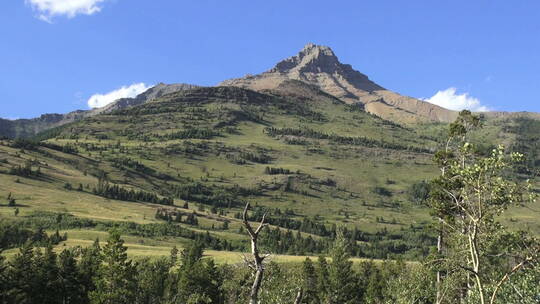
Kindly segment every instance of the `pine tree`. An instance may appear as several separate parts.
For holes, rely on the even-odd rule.
[[[328,264],[326,258],[322,256],[319,256],[318,261],[317,274],[318,282],[317,280],[318,298],[322,301],[320,302],[325,302],[328,297],[329,287],[329,280],[328,282],[329,275]]]
[[[79,270],[79,280],[83,287],[85,298],[80,301],[84,304],[91,302],[88,297],[91,292],[95,290],[95,286],[94,277],[98,273],[102,263],[101,249],[99,243],[99,239],[96,239],[92,246],[82,249],[81,256],[78,266]]]
[[[189,303],[193,304],[220,303],[223,301],[223,297],[221,287],[223,281],[222,277],[212,259],[202,260],[203,250],[201,245],[197,243],[192,243],[185,248],[181,255],[181,265],[178,273],[177,282],[177,288],[176,292],[173,296],[173,303]]]
[[[303,283],[302,290],[304,295],[301,303],[310,304],[319,304],[320,302],[317,285],[318,279],[314,265],[310,258],[306,258],[302,265],[302,271]]]
[[[29,241],[23,245],[10,263],[10,267],[8,273],[8,279],[10,284],[7,296],[9,300],[8,303],[30,304],[34,303],[38,303],[38,296],[35,289],[35,277],[33,264],[34,256],[33,247]]]
[[[329,273],[328,279],[330,288],[329,289],[329,303],[334,304],[340,304],[357,303],[359,300],[356,291],[356,277],[352,267],[352,261],[350,261],[350,256],[348,242],[345,236],[344,229],[341,227],[336,230],[337,236],[331,252],[332,262],[330,265],[328,273]]]
[[[163,303],[165,299],[165,292],[169,275],[170,267],[171,267],[170,260],[166,258],[162,258],[155,261],[151,261],[148,259],[143,259],[137,263],[137,298],[136,303],[147,303],[152,304]]]
[[[121,238],[119,232],[111,232],[107,243],[103,249],[103,260],[105,264],[101,268],[99,274],[95,282],[96,288],[90,295],[91,303],[96,304],[132,304],[135,300],[137,284],[136,279],[136,270],[131,260],[128,260],[127,251],[127,247],[124,246],[124,242]]]
[[[178,249],[175,245],[171,250],[170,253],[170,262],[172,268],[177,263],[178,255],[179,250]]]
[[[8,272],[8,265],[5,260],[5,257],[2,255],[0,250],[0,303],[8,303],[8,299],[7,295],[10,287],[9,285]]]
[[[59,270],[57,262],[57,256],[53,249],[52,245],[49,243],[42,254],[40,251],[34,258],[34,275],[36,279],[36,283],[34,287],[34,291],[39,294],[40,299],[39,303],[48,304],[60,303],[59,282]]]
[[[84,293],[84,287],[81,283],[79,272],[77,265],[76,257],[72,250],[63,250],[59,256],[59,289],[58,291],[61,296],[61,303],[66,304],[74,304],[83,303],[86,297]]]

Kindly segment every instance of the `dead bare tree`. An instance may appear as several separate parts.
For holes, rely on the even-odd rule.
[[[303,290],[304,289],[300,288],[297,293],[297,295],[295,299],[294,304],[300,304],[302,302],[303,296]]]
[[[244,210],[243,215],[243,223],[246,228],[251,239],[251,248],[252,258],[250,259],[244,256],[244,260],[249,267],[253,270],[254,277],[254,281],[251,290],[250,295],[249,304],[259,304],[258,297],[260,287],[262,283],[264,271],[264,261],[270,254],[261,255],[259,251],[257,243],[259,234],[264,227],[269,224],[265,223],[266,213],[264,214],[260,223],[258,227],[254,230],[249,222],[247,218],[247,214],[249,207],[249,203],[247,203]]]

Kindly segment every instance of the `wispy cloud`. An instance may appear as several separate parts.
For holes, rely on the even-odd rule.
[[[69,18],[73,18],[78,15],[92,15],[101,11],[101,4],[107,0],[25,0],[26,3],[31,6],[33,10],[37,13],[37,17],[42,20],[50,23],[55,16],[64,16]]]
[[[435,95],[430,98],[424,100],[431,103],[435,104],[448,109],[457,111],[466,109],[477,112],[482,112],[491,111],[488,107],[482,104],[480,100],[476,98],[469,95],[468,93],[458,94],[456,87],[451,87],[447,89],[442,91],[438,91]]]
[[[141,93],[147,90],[151,87],[143,83],[137,83],[129,86],[123,86],[116,90],[103,94],[95,94],[89,98],[87,103],[90,108],[97,108],[105,106],[121,98],[130,98],[135,97]]]

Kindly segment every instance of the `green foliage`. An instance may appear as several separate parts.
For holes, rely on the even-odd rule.
[[[229,208],[242,205],[245,197],[252,195],[257,195],[261,193],[255,189],[244,188],[237,185],[233,187],[216,186],[218,185],[208,186],[199,182],[195,182],[191,183],[187,183],[171,187],[172,193],[177,197],[184,200],[197,202],[211,205],[215,207],[224,207]]]
[[[306,260],[302,264],[302,271],[301,276],[303,280],[302,287],[301,287],[304,295],[302,299],[302,303],[307,304],[312,304],[321,303],[321,300],[319,298],[319,290],[317,286],[318,282],[317,281],[317,275],[314,263],[312,261],[310,258],[306,258]]]
[[[524,157],[524,161],[518,165],[518,172],[529,177],[536,175],[540,166],[540,140],[539,136],[540,132],[540,121],[526,118],[516,118],[513,125],[506,126],[504,129],[505,132],[511,133],[516,135],[516,140],[509,148],[510,151],[523,153]]]
[[[410,265],[403,271],[388,281],[388,286],[385,291],[386,299],[384,303],[393,304],[407,304],[411,303],[426,304],[434,303],[435,287],[433,277],[433,273],[427,268],[421,265]]]
[[[220,135],[220,133],[207,129],[203,129],[191,128],[189,129],[171,133],[161,137],[169,140],[182,139],[212,139],[212,138]]]
[[[348,246],[348,241],[346,238],[342,228],[337,230],[337,236],[331,252],[332,261],[328,268],[328,295],[327,302],[333,304],[338,304],[342,303],[346,304],[351,303],[358,303],[359,299],[358,290],[356,287],[356,281],[355,274],[352,268],[352,263],[350,260],[350,254]]]
[[[35,177],[39,176],[39,168],[34,171],[32,167],[33,167],[33,162],[29,160],[26,160],[23,166],[20,165],[14,166],[9,170],[9,174],[16,175],[23,177]]]
[[[283,174],[287,175],[294,174],[298,174],[298,172],[292,172],[291,170],[283,168],[278,168],[266,167],[264,173],[270,175],[278,175]]]
[[[79,272],[79,266],[77,263],[77,254],[71,250],[63,250],[58,257],[58,277],[53,279],[58,281],[59,298],[61,298],[61,303],[85,303],[87,299],[86,298],[85,290],[88,286],[83,285],[83,281]]]
[[[425,181],[421,181],[411,185],[409,189],[408,188],[408,193],[409,199],[413,202],[418,205],[422,205],[426,203],[429,197],[430,189],[429,182]]]
[[[170,260],[166,258],[160,258],[154,261],[146,258],[136,264],[137,279],[136,298],[135,303],[164,303],[167,299],[167,287],[170,280],[170,272],[172,265]]]
[[[392,196],[392,192],[388,189],[384,187],[381,186],[377,186],[373,188],[373,193],[377,194],[377,195],[389,197]]]
[[[524,156],[516,152],[508,154],[502,145],[495,149],[489,156],[479,155],[473,144],[468,141],[467,135],[469,131],[480,126],[480,119],[465,110],[450,128],[450,138],[445,152],[437,155],[442,175],[432,182],[429,204],[441,223],[440,232],[444,240],[444,250],[434,259],[438,269],[450,274],[445,278],[444,287],[450,290],[447,294],[448,298],[463,297],[463,286],[468,286],[465,293],[473,297],[480,303],[494,303],[501,286],[507,281],[507,276],[528,268],[531,263],[536,263],[540,258],[540,242],[524,232],[509,232],[497,220],[509,207],[534,201],[536,197],[530,191],[530,184],[517,182],[510,175],[513,164],[522,160]]]
[[[46,246],[49,244],[55,245],[67,239],[67,235],[60,236],[57,230],[55,234],[48,235],[43,228],[37,228],[33,231],[20,226],[18,222],[13,222],[0,219],[0,249],[16,248],[26,243],[29,243],[41,246]]]
[[[116,232],[112,232],[109,237],[107,243],[103,248],[103,264],[99,271],[100,275],[95,280],[96,289],[91,292],[89,296],[92,304],[129,304],[133,303],[136,297],[136,293],[137,283],[134,279],[136,272],[136,268],[132,261],[127,258],[127,249],[124,245],[124,241],[120,238],[120,234]]]
[[[97,187],[94,189],[93,193],[97,195],[111,199],[127,201],[138,202],[147,202],[156,204],[167,205],[174,205],[174,200],[169,197],[159,198],[156,194],[148,192],[141,190],[126,189],[121,187],[117,185],[111,185],[106,181],[100,180]],[[69,190],[72,188],[70,184],[69,188],[65,188]]]
[[[329,134],[309,129],[283,128],[268,127],[263,130],[267,135],[272,137],[281,136],[295,136],[307,138],[320,139],[327,140],[334,144],[347,145],[371,147],[376,147],[395,150],[408,150],[423,153],[427,153],[432,152],[427,149],[410,146],[405,146],[400,144],[388,142],[381,140],[376,140],[364,137],[341,136],[336,134]]]
[[[194,304],[221,303],[223,300],[223,294],[221,287],[224,281],[212,259],[202,260],[203,253],[202,246],[196,243],[192,243],[183,251],[180,260],[181,264],[179,269],[177,281],[177,294],[173,296],[173,303],[187,303]]]

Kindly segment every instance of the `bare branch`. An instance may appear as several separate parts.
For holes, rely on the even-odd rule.
[[[528,257],[528,258],[515,266],[508,272],[504,275],[502,279],[498,282],[492,294],[490,302],[491,304],[495,303],[495,300],[498,292],[501,287],[510,277],[512,275],[523,267],[530,262],[532,262],[533,258],[532,257]]]
[[[262,229],[263,228],[268,225],[265,221],[267,213],[264,213],[261,221],[258,228],[256,229],[255,233],[257,236]]]
[[[251,204],[247,203],[244,209],[243,214],[243,222],[249,234],[252,238],[255,236],[255,233],[247,218],[247,213],[250,205]]]

